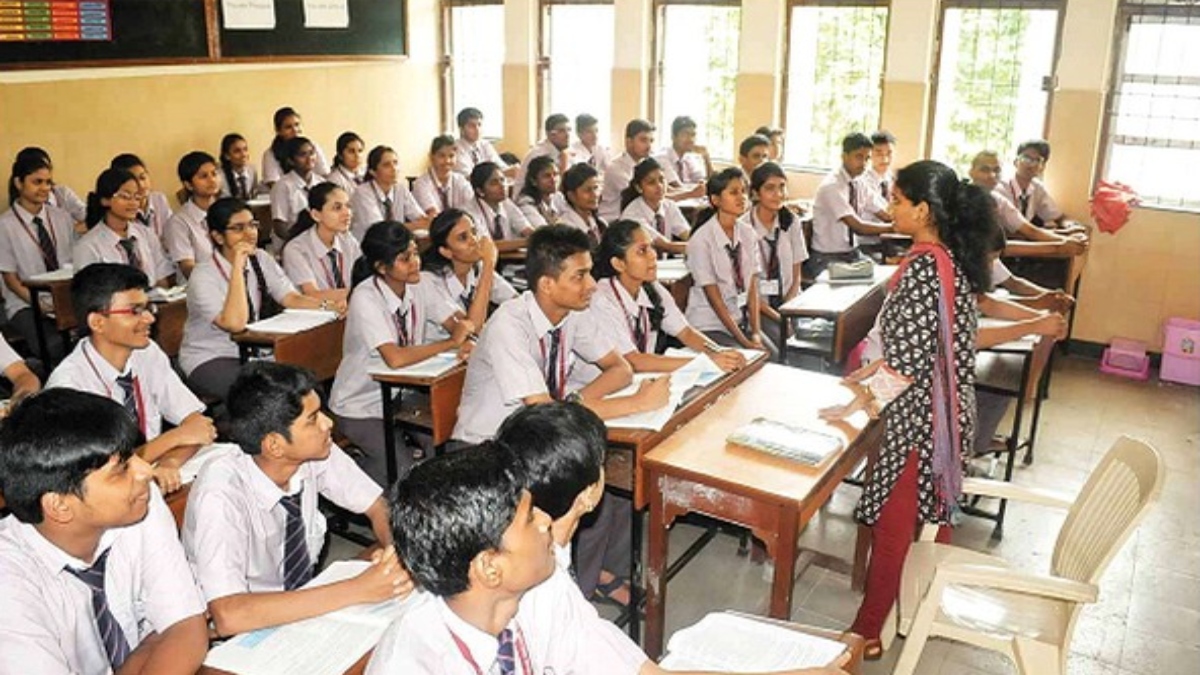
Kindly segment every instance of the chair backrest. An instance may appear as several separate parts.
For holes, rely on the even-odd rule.
[[[1070,510],[1059,534],[1051,563],[1051,571],[1055,575],[1087,583],[1096,583],[1107,566],[1144,515],[1151,504],[1157,501],[1165,475],[1165,466],[1159,453],[1145,442],[1121,435],[1090,475]]]

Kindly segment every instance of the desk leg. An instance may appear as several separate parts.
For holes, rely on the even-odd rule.
[[[643,583],[645,578],[642,561],[642,529],[641,512],[631,503],[631,518],[630,527],[631,537],[630,596],[628,634],[634,642],[641,643],[641,611],[642,593],[638,585]]]
[[[778,362],[786,365],[787,362],[786,357],[789,317],[779,314],[779,329],[778,356]]]
[[[861,592],[865,590],[866,574],[871,545],[872,531],[870,527],[859,523],[857,527],[857,532],[851,580],[851,587],[853,591]]]
[[[385,382],[380,382],[383,406],[384,446],[387,477],[388,484],[385,488],[385,492],[390,490],[398,478],[398,469],[396,456],[395,407],[392,397],[392,384]]]
[[[30,305],[33,315],[34,328],[38,350],[38,356],[44,363],[47,373],[56,365],[48,351],[48,347],[43,318],[44,318],[40,304],[40,289],[31,287],[28,287],[30,298]]]
[[[239,351],[239,359],[241,364],[244,365],[249,362],[251,354],[251,347],[244,343],[238,343]]]
[[[795,509],[781,509],[778,517],[779,529],[775,541],[775,550],[772,556],[775,566],[771,594],[769,615],[774,618],[788,620],[791,614],[795,566],[797,556],[798,534],[798,515]]]
[[[657,660],[662,653],[665,627],[666,575],[668,555],[668,533],[664,498],[657,484],[659,478],[655,472],[649,472],[647,484],[650,488],[650,514],[648,540],[648,561],[645,575],[646,605],[644,650],[652,660]]]

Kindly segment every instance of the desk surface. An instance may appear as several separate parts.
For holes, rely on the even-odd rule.
[[[305,367],[312,371],[319,381],[331,380],[335,375],[343,354],[343,341],[346,321],[344,317],[295,333],[265,333],[254,331],[246,331],[230,337],[241,347],[258,346],[273,346],[275,362]],[[243,362],[248,350],[243,349]]]
[[[818,281],[791,300],[780,307],[779,312],[785,316],[833,317],[845,311],[877,289],[881,289],[898,267],[888,265],[877,265],[874,269],[873,281],[860,283],[832,283],[825,281]]]

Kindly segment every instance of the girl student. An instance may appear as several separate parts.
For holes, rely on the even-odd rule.
[[[57,271],[72,264],[73,218],[68,212],[49,204],[53,183],[51,165],[41,156],[31,152],[14,161],[8,186],[9,209],[0,216],[0,270],[2,274],[4,307],[11,327],[42,360],[56,360],[61,357],[63,345],[54,321],[43,314],[41,318],[48,354],[41,353],[33,311],[30,307],[30,291],[23,281],[39,274]]]
[[[133,174],[122,169],[107,169],[98,176],[94,190],[88,194],[87,233],[75,243],[73,257],[77,271],[93,263],[105,262],[129,265],[141,271],[159,287],[169,288],[174,284],[175,270],[159,240],[148,227],[137,220],[139,185]]]
[[[588,164],[574,164],[563,174],[561,189],[568,207],[563,213],[561,219],[562,223],[579,229],[586,233],[593,248],[598,246],[607,224],[596,214],[599,207],[601,187],[597,170]]]
[[[651,235],[654,248],[670,254],[681,255],[686,251],[686,240],[690,235],[691,227],[675,201],[666,198],[667,190],[665,176],[659,163],[653,157],[648,157],[635,166],[633,175],[628,186],[621,194],[621,218],[640,222]]]
[[[175,213],[167,224],[163,239],[163,244],[171,260],[175,262],[186,279],[198,261],[208,257],[212,248],[205,219],[208,208],[219,198],[223,183],[221,173],[214,158],[205,152],[193,151],[183,156],[178,163],[177,171],[184,196],[180,210]]]
[[[413,235],[402,223],[383,221],[370,226],[361,242],[363,254],[354,267],[354,289],[351,293],[344,340],[343,356],[334,380],[329,405],[342,432],[364,452],[360,461],[365,471],[381,484],[388,484],[387,466],[382,418],[382,400],[379,388],[368,373],[374,369],[403,367],[455,348],[460,359],[466,359],[470,352],[475,326],[469,319],[459,319],[457,306],[444,301],[431,285],[422,282],[421,261]],[[396,459],[401,478],[412,464],[412,453],[398,446]],[[450,336],[438,340],[427,328],[428,323],[440,324]]]
[[[242,135],[237,133],[228,133],[222,138],[220,146],[220,166],[222,177],[220,197],[233,197],[247,201],[268,190],[267,186],[259,181],[257,169],[250,161],[250,152],[248,143]]]
[[[270,146],[264,151],[261,163],[262,171],[262,180],[269,188],[287,173],[287,161],[290,155],[287,145],[290,140],[303,135],[302,123],[300,114],[290,107],[283,107],[276,110],[273,116],[275,135]],[[325,154],[317,144],[313,142],[314,158],[315,162],[313,169],[320,177],[329,174],[330,166]]]
[[[68,185],[54,183],[48,200],[48,204],[63,210],[70,214],[76,225],[76,231],[82,233],[86,229],[84,223],[86,219],[86,204]],[[53,172],[53,163],[47,151],[40,147],[30,146],[22,149],[17,153],[16,161],[21,161],[27,157],[41,157]]]
[[[470,181],[474,191],[474,198],[462,207],[472,218],[481,236],[491,237],[501,251],[513,250],[521,247],[524,239],[532,233],[533,228],[518,207],[507,195],[508,182],[500,166],[491,162],[481,162],[472,169]]]
[[[760,297],[760,311],[765,318],[777,326],[781,319],[776,308],[792,299],[800,292],[802,263],[809,257],[799,219],[787,206],[787,177],[781,167],[773,162],[766,162],[753,171],[750,181],[751,207],[746,217],[757,238],[763,273],[759,283]]]
[[[332,169],[326,177],[331,182],[342,188],[348,194],[352,193],[357,186],[366,180],[366,166],[364,161],[365,145],[361,137],[356,132],[348,131],[340,134],[336,141],[336,151]]]
[[[273,233],[283,239],[295,224],[300,214],[308,208],[308,192],[316,186],[327,181],[315,171],[316,162],[315,146],[308,138],[297,136],[288,140],[285,161],[286,172],[271,188],[271,212],[273,223]]]
[[[430,246],[423,259],[422,283],[435,291],[443,301],[456,307],[460,316],[469,319],[474,326],[482,328],[491,305],[498,305],[519,295],[509,282],[496,272],[497,248],[493,238],[480,236],[470,215],[461,210],[450,208],[435,217],[430,227]],[[426,328],[441,340],[449,335],[440,325],[432,324]]]
[[[532,227],[536,228],[560,222],[565,211],[569,208],[559,186],[560,173],[554,158],[547,156],[540,156],[532,159],[528,165],[523,184],[515,202]]]
[[[428,228],[429,218],[419,205],[408,187],[407,180],[401,175],[397,153],[389,146],[380,145],[372,148],[367,158],[367,180],[358,186],[351,195],[351,206],[353,214],[352,231],[361,242],[368,228],[374,223],[384,221],[401,222],[413,232]]]
[[[455,170],[457,158],[457,145],[454,137],[449,135],[439,135],[432,140],[429,155],[429,167],[426,172],[417,178],[413,187],[413,194],[418,204],[427,216],[431,217],[451,208],[461,208],[474,197],[474,192],[467,178]]]
[[[145,163],[136,154],[124,153],[113,158],[109,168],[123,169],[131,173],[137,179],[140,199],[139,209],[136,217],[138,221],[147,226],[161,242],[167,225],[173,214],[170,208],[165,194],[154,190],[150,173]]]
[[[360,244],[350,232],[352,215],[347,192],[336,184],[329,182],[315,186],[308,194],[308,209],[301,213],[282,248],[282,265],[292,283],[305,295],[329,301],[337,311],[344,312],[351,284],[353,266],[361,256]]]
[[[730,167],[712,175],[705,185],[710,206],[699,214],[696,227],[686,246],[687,266],[695,282],[690,291],[686,315],[688,322],[718,344],[725,346],[773,350],[773,346],[760,330],[760,299],[757,281],[761,273],[758,239],[750,226],[742,217],[746,209],[746,175],[737,167]]]

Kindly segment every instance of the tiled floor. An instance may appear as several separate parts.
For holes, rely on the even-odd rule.
[[[1167,462],[1168,477],[1161,500],[1108,568],[1102,580],[1100,602],[1084,610],[1075,635],[1070,662],[1071,675],[1179,675],[1200,671],[1200,489],[1200,390],[1182,386],[1134,382],[1097,374],[1095,361],[1058,358],[1050,398],[1044,405],[1037,459],[1031,467],[1018,469],[1016,482],[1067,490],[1081,486],[1090,469],[1120,433],[1140,437],[1157,446]],[[721,534],[669,584],[667,633],[697,621],[707,612],[727,608],[765,614],[770,574],[766,568],[736,555],[737,539]],[[1022,569],[1046,571],[1062,516],[1046,509],[1017,504],[1010,507],[1003,540],[996,546],[990,541],[991,523],[969,518],[956,532],[956,543],[1003,556]],[[795,584],[794,621],[842,629],[854,618],[861,596],[850,590],[847,576],[811,567]],[[935,639],[929,644],[916,671],[923,675],[971,675],[1015,673],[1015,669],[1001,656]],[[850,517],[859,490],[842,486],[826,511],[811,523],[801,542],[815,549],[848,557],[853,545],[854,525]],[[678,524],[671,534],[672,552],[679,552],[700,533],[700,528]],[[864,675],[890,674],[903,642],[898,640],[882,661],[866,666]],[[354,555],[335,550],[330,557]]]

